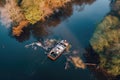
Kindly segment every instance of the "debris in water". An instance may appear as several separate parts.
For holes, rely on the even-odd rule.
[[[71,63],[77,68],[85,69],[86,67],[85,63],[81,60],[83,59],[80,59],[79,55],[77,54],[79,54],[79,50],[76,50],[70,51],[71,45],[69,45],[69,46],[66,50],[64,55],[66,56],[66,60],[67,60],[65,64],[65,69],[71,68],[70,67],[69,63],[70,64]],[[47,39],[43,41],[34,42],[30,44],[24,46],[27,48],[31,47],[32,48],[35,50],[37,50],[38,47],[40,47],[45,50],[45,54],[49,54],[48,53],[56,44],[60,42],[60,40],[52,39]]]
[[[41,47],[43,45],[39,42],[37,42],[36,45]]]
[[[37,50],[37,47],[34,47],[34,50]]]
[[[32,47],[35,51],[37,48],[37,47],[41,47],[43,49],[47,51],[53,47],[54,47],[54,46],[58,41],[54,39],[46,39],[45,41],[41,42],[40,41],[31,43],[32,44],[25,45],[26,48]]]
[[[66,62],[65,65],[65,69],[66,71],[69,67],[70,69],[69,62]]]
[[[74,50],[71,52],[75,55],[76,55],[80,52],[78,50]]]
[[[75,66],[77,68],[85,69],[86,67],[84,63],[80,58],[81,57],[75,56],[77,57],[70,56],[70,58],[72,62]]]

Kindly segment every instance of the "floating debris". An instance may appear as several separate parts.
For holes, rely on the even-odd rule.
[[[81,60],[79,56],[70,56],[68,57],[67,58],[67,62],[70,62],[77,68],[85,69],[86,67],[85,63],[82,61],[82,58]]]
[[[25,48],[29,48],[30,47],[34,49],[35,50],[37,50],[37,47],[40,47],[46,50],[46,49],[42,44],[41,42],[33,42],[33,43],[26,45],[25,44]]]
[[[69,69],[70,67],[70,65],[68,65],[72,62],[71,61],[70,59],[66,57],[67,60],[65,64],[65,70]]]
[[[73,49],[72,54],[76,55],[80,52],[78,50],[74,50]]]
[[[65,64],[65,70],[69,69],[70,67],[69,63],[70,64],[71,63],[77,68],[85,69],[86,67],[85,63],[82,61],[82,58],[81,60],[78,54],[81,52],[78,50],[74,50],[70,51],[71,45],[68,46],[70,47],[67,47],[64,53],[65,57],[66,55],[66,60],[67,60]],[[34,42],[30,44],[24,46],[27,48],[31,47],[32,48],[35,50],[37,50],[38,46],[39,47],[45,50],[45,54],[49,54],[47,53],[53,48],[54,48],[56,44],[57,44],[62,40],[51,39],[47,39],[43,41]]]
[[[65,70],[69,69],[70,67],[69,62],[66,62],[65,65]]]
[[[32,44],[25,45],[25,49],[26,48],[32,47],[34,49],[35,48],[36,50],[36,47],[40,47],[47,51],[49,51],[49,49],[53,48],[56,44],[60,42],[60,40],[52,39],[47,39],[42,42],[39,42],[41,41],[30,43]],[[69,52],[69,48],[71,47],[67,48],[67,50],[65,51]]]
[[[33,46],[35,45],[35,42],[32,43],[28,45],[25,45],[26,48],[30,48],[28,47]]]
[[[34,50],[37,50],[37,47],[34,47]]]

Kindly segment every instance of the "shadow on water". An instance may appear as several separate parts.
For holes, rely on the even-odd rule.
[[[42,22],[38,22],[33,25],[28,26],[28,27],[23,29],[23,31],[21,35],[17,37],[18,36],[13,36],[13,38],[14,38],[19,42],[23,42],[27,40],[29,40],[30,36],[32,36],[37,39],[43,38],[46,37],[51,34],[51,30],[50,32],[49,28],[53,28],[58,26],[56,25],[58,25],[64,20],[71,16],[73,11],[72,4],[69,4],[65,6],[66,7],[61,8],[60,7],[58,12],[53,12],[56,13],[52,15],[48,18],[46,18],[46,21]],[[11,30],[10,34],[12,34],[12,27]]]
[[[113,76],[110,74],[109,74],[103,69],[99,67],[100,59],[99,55],[97,54],[99,53],[97,53],[93,50],[91,45],[89,45],[86,49],[86,53],[83,54],[85,58],[85,63],[90,63],[98,65],[96,66],[87,66],[92,73],[96,76],[98,80],[120,80],[120,75],[114,76]]]
[[[89,45],[86,49],[86,53],[83,54],[85,58],[85,63],[88,63],[97,64],[97,66],[87,66],[92,73],[96,76],[98,80],[120,80],[120,75],[115,76],[111,76],[113,75],[107,73],[106,71],[99,67],[100,59],[99,55],[93,50],[91,45]]]
[[[98,65],[96,66],[87,66],[91,71],[97,78],[99,80],[107,80],[106,74],[105,76],[102,71],[99,70],[99,66],[98,66],[100,62],[100,58],[98,54],[93,50],[91,45],[89,45],[86,49],[86,53],[84,53],[84,56],[86,60],[85,63],[90,63]]]
[[[28,26],[28,27],[23,29],[23,33],[18,37],[14,36],[12,37],[14,38],[19,42],[23,42],[27,40],[29,40],[30,36],[32,36],[37,39],[43,38],[46,37],[52,33],[50,29],[49,31],[49,28],[53,28],[56,27],[63,21],[70,17],[73,13],[73,7],[74,5],[78,5],[78,11],[82,11],[84,9],[84,5],[88,4],[90,5],[96,0],[75,0],[71,3],[69,3],[65,5],[65,6],[58,9],[59,10],[54,11],[54,14],[52,15],[43,22],[37,22],[36,24]],[[12,35],[12,32],[9,33]]]

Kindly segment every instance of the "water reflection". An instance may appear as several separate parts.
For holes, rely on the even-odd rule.
[[[119,12],[120,8],[119,6],[120,2],[119,1],[111,0],[111,5],[110,3],[111,10],[110,14],[118,17],[119,19],[120,15],[120,10]]]
[[[76,5],[77,5],[77,11],[82,11],[84,9],[85,5],[89,4],[90,5],[96,0],[83,0],[85,1],[81,0],[75,0],[71,3],[70,3],[63,7],[58,9],[58,10],[55,11],[55,14],[51,15],[48,20],[47,18],[46,21],[42,22],[39,22],[33,25],[31,25],[23,30],[23,34],[22,32],[21,36],[17,37],[14,37],[17,41],[22,42],[26,40],[30,40],[29,39],[32,33],[32,36],[34,36],[34,38],[39,39],[39,38],[43,38],[51,34],[51,31],[48,29],[51,27],[56,27],[63,21],[70,17],[73,13],[73,6]]]
[[[29,40],[30,36],[31,32],[30,34],[31,28],[32,27],[27,27],[29,28],[25,28],[24,27],[23,32],[20,36],[13,36],[13,38],[15,38],[18,42],[22,42],[28,40]],[[12,33],[13,32],[9,33],[12,34]],[[12,31],[12,30],[11,29],[11,31]]]

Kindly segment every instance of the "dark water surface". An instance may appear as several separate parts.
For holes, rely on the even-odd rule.
[[[96,27],[96,26],[104,17],[110,10],[109,6],[110,2],[109,0],[95,0],[97,1],[91,0],[83,0],[79,1],[69,5],[70,6],[63,11],[65,12],[60,12],[61,14],[54,15],[55,19],[51,17],[52,18],[45,22],[47,23],[42,24],[38,23],[33,26],[29,29],[25,30],[26,32],[21,37],[17,37],[17,38],[11,36],[11,34],[10,29],[7,28],[1,24],[0,25],[0,80],[100,80],[95,76],[94,76],[92,72],[88,69],[83,70],[81,69],[76,69],[72,66],[70,69],[66,70],[64,68],[66,60],[63,54],[57,61],[54,62],[48,59],[47,58],[43,50],[39,48],[40,49],[35,50],[31,48],[25,48],[24,46],[38,40],[38,39],[42,38],[47,38],[64,39],[68,40],[72,45],[72,48],[80,51],[80,55],[82,54],[85,47],[88,46],[89,42],[90,39]]]

